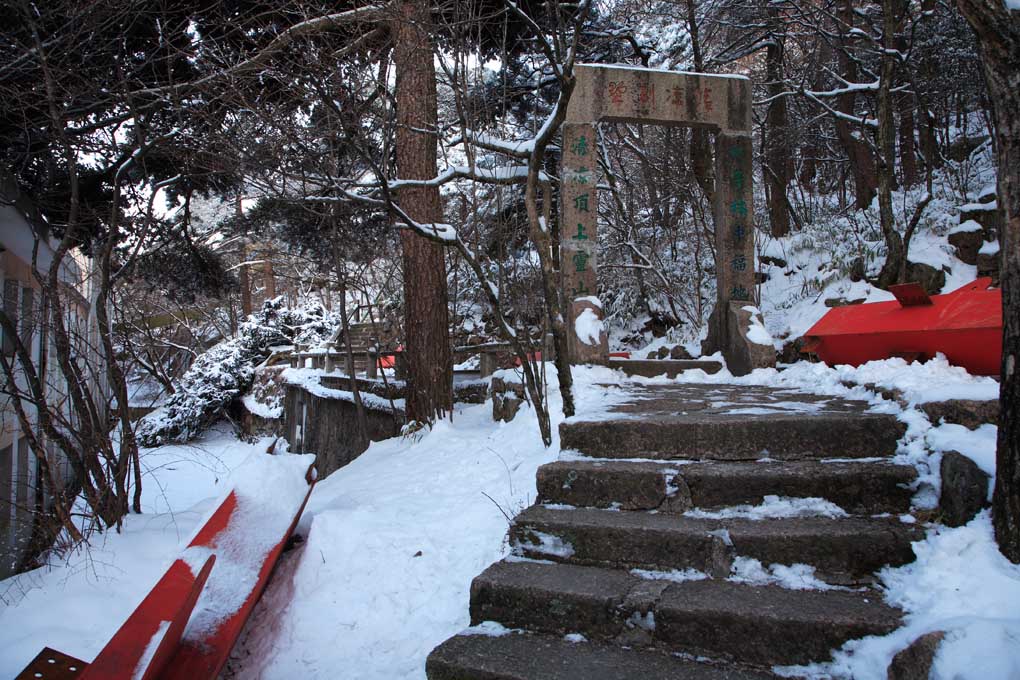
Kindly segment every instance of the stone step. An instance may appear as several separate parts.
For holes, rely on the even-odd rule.
[[[601,508],[616,507],[625,510],[658,510],[662,512],[682,512],[692,507],[706,508],[761,503],[766,494],[801,498],[818,497],[831,501],[851,514],[905,513],[909,510],[913,491],[909,488],[918,476],[914,467],[883,462],[830,462],[808,461],[776,462],[721,462],[685,464],[604,460],[566,460],[543,465],[537,475],[539,502]]]
[[[873,413],[776,413],[758,417],[741,414],[684,415],[665,414],[647,417],[633,416],[619,419],[571,420],[560,424],[561,448],[600,458],[636,458],[740,461],[767,458],[778,460],[799,460],[816,458],[862,458],[891,456],[896,452],[897,442],[905,431],[905,426],[892,415]]]
[[[570,642],[563,639],[523,633],[510,633],[502,636],[478,635],[460,635],[449,639],[430,653],[426,663],[426,675],[431,680],[761,680],[777,677],[768,672],[724,664],[705,663],[653,651],[631,649],[590,642]]]
[[[706,519],[667,514],[586,509],[553,509],[534,505],[516,517],[509,534],[515,552],[524,557],[587,565],[658,570],[694,569],[719,578],[729,574],[734,557],[752,557],[766,564],[806,564],[816,568],[818,576],[829,583],[850,584],[871,581],[871,575],[885,565],[899,566],[915,560],[911,542],[920,538],[917,528],[894,519],[812,517],[756,520],[744,519]]]
[[[753,586],[718,580],[676,582],[642,579],[623,571],[573,565],[502,561],[491,566],[473,581],[471,589],[471,623],[492,620],[509,627],[556,635],[579,632],[589,639],[631,646],[655,646],[665,650],[757,664],[797,664],[828,660],[831,651],[849,640],[871,635],[886,635],[901,624],[901,612],[884,604],[876,591],[826,591],[788,590],[773,586]]]
[[[609,368],[621,370],[630,376],[655,377],[664,375],[668,378],[673,378],[687,370],[701,370],[708,374],[718,373],[722,369],[722,365],[719,361],[705,360],[659,360],[610,358],[608,362]]]

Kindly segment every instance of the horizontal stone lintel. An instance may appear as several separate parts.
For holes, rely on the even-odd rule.
[[[577,83],[568,106],[566,122],[573,124],[602,121],[702,127],[730,133],[748,133],[751,129],[751,108],[752,100],[751,81],[744,76],[697,73],[605,65],[582,64],[575,68]]]

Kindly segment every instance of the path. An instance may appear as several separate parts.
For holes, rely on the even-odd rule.
[[[901,612],[884,604],[873,585],[876,569],[913,562],[912,543],[919,531],[898,516],[909,511],[915,468],[889,463],[904,428],[892,415],[868,413],[866,403],[757,386],[673,385],[631,386],[628,401],[610,409],[609,417],[580,415],[561,425],[562,459],[538,470],[539,502],[519,515],[509,531],[514,554],[486,569],[471,585],[471,623],[493,621],[516,632],[499,635],[457,635],[432,651],[426,668],[430,680],[602,680],[686,678],[770,678],[772,666],[828,661],[831,651],[852,638],[886,634],[900,625]],[[752,519],[732,506],[761,506],[767,496],[814,500],[772,501],[763,507],[807,505],[817,511],[805,516]],[[771,569],[785,584],[756,585],[733,578],[759,568],[763,565],[810,565],[815,573],[804,567]]]

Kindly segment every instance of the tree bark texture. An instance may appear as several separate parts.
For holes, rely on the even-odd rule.
[[[1020,563],[1020,365],[1020,226],[1020,12],[1007,10],[1001,0],[958,0],[958,5],[977,35],[987,84],[994,114],[998,171],[998,204],[1004,218],[1000,241],[1000,265],[1003,300],[1003,349],[1000,390],[1000,416],[998,434],[995,484],[992,507],[995,536],[1002,553],[1014,563]]]
[[[899,111],[900,115],[899,128],[899,142],[902,182],[905,187],[912,187],[920,181],[920,174],[917,161],[916,146],[914,134],[915,129],[914,100],[913,96],[908,93],[903,93],[899,98]],[[901,49],[905,50],[905,46]]]
[[[865,143],[847,121],[838,118],[835,123],[837,135],[847,154],[855,185],[855,206],[859,209],[867,208],[874,197],[878,184],[875,160]],[[856,62],[848,56],[846,52],[853,49],[852,44],[853,40],[847,37],[849,30],[854,27],[854,10],[852,0],[843,0],[839,13],[841,24],[841,39],[843,44],[838,52],[838,58],[840,71],[848,82],[858,82],[858,70]],[[844,114],[854,115],[856,95],[851,91],[837,97],[836,109]]]
[[[407,413],[409,420],[432,423],[452,410],[452,355],[449,340],[447,281],[443,247],[405,228],[401,233],[405,316],[404,347],[408,370]],[[393,33],[396,74],[396,108],[397,112],[396,155],[397,174],[400,179],[431,179],[437,175],[437,93],[432,44],[428,30],[429,5],[421,0],[406,0],[399,4]],[[398,201],[410,218],[421,223],[440,222],[442,213],[438,187],[406,187],[398,191]]]
[[[782,21],[777,7],[770,2],[767,8],[770,38],[766,51],[767,91],[770,98],[765,121],[765,162],[767,166],[764,176],[767,193],[771,234],[775,237],[786,236],[790,230],[790,216],[787,200],[787,192],[790,179],[788,122],[786,97],[780,95],[786,90],[783,82],[784,72],[783,66],[785,45]]]
[[[902,15],[902,0],[882,0],[883,22],[883,38],[882,45],[885,51],[881,60],[880,81],[877,97],[877,115],[878,119],[877,142],[878,199],[881,228],[887,249],[886,258],[878,278],[878,287],[885,288],[901,282],[905,272],[907,255],[902,236],[896,227],[892,201],[896,155],[895,142],[895,125],[893,109],[892,92],[896,68],[896,61],[892,53],[896,46],[895,35],[899,28]]]

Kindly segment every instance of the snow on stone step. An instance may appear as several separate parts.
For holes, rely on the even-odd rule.
[[[571,565],[504,561],[493,565],[474,580],[471,590],[471,615],[473,624],[492,619],[508,627],[559,636],[578,632],[590,640],[637,646],[650,645],[665,650],[758,664],[792,664],[828,660],[831,651],[850,639],[886,634],[900,625],[901,612],[884,604],[874,590],[795,590],[772,586],[758,586],[713,579],[682,582],[650,580],[617,570]]]
[[[601,458],[756,460],[765,457],[778,460],[796,460],[818,458],[864,458],[892,456],[906,427],[892,415],[872,412],[868,403],[784,389],[737,385],[654,384],[645,386],[627,385],[624,400],[586,415],[583,411],[560,425],[561,448]]]
[[[906,427],[892,415],[873,413],[808,415],[792,413],[750,415],[689,415],[665,417],[645,416],[624,419],[574,420],[560,424],[561,447],[578,451],[591,457],[610,458],[645,457],[655,459],[749,461],[767,458],[778,460],[797,460],[835,457],[852,459],[892,456]]]
[[[540,502],[599,508],[617,507],[624,510],[658,510],[662,512],[682,512],[693,506],[702,508],[761,503],[767,494],[801,498],[816,497],[831,501],[852,514],[904,513],[908,512],[913,492],[910,488],[917,476],[915,467],[884,462],[829,462],[825,461],[719,462],[679,464],[675,462],[628,462],[600,459],[559,461],[539,467],[537,482]]]
[[[512,633],[498,636],[484,635],[460,635],[447,640],[430,654],[426,664],[427,676],[432,680],[636,680],[764,680],[775,677],[768,672],[694,661],[655,651],[630,649],[589,642],[571,642],[563,638]]]
[[[616,512],[592,509],[555,509],[535,505],[519,515],[510,530],[511,542],[517,555],[581,564],[653,569],[695,569],[720,578],[728,575],[735,556],[751,557],[767,564],[805,564],[817,568],[823,579],[835,583],[867,582],[875,571],[887,565],[898,566],[915,560],[911,542],[920,538],[918,529],[895,518],[825,517],[798,517],[757,520],[741,518],[708,518],[633,512]]]

